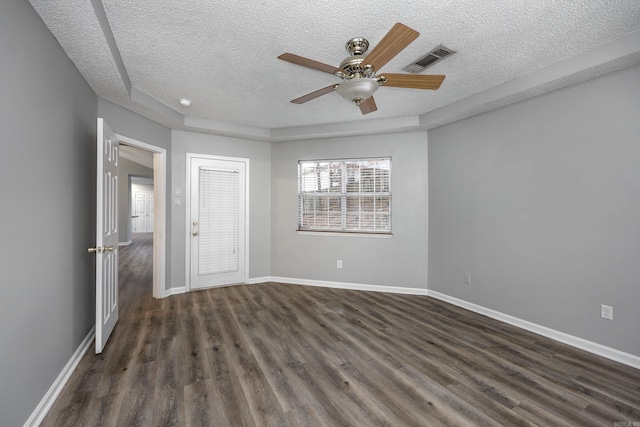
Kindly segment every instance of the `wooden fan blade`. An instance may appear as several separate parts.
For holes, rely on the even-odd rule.
[[[318,90],[295,99],[290,101],[291,102],[297,104],[301,104],[307,102],[316,98],[334,91],[338,87],[337,83],[336,85],[332,85]]]
[[[339,69],[333,66],[326,64],[313,60],[306,58],[290,53],[285,53],[277,57],[279,59],[295,64],[303,66],[324,72],[331,74],[333,74],[337,71],[339,71]]]
[[[377,71],[406,47],[419,36],[418,32],[400,23],[396,23],[391,29],[368,55],[364,61],[365,65],[369,64]]]
[[[372,96],[367,99],[359,104],[359,107],[363,115],[376,111],[377,111],[377,107],[374,99],[373,96]]]
[[[383,86],[394,87],[436,90],[439,88],[445,78],[445,75],[424,75],[402,74],[389,74],[385,73],[380,76],[385,78],[387,80],[382,84]]]

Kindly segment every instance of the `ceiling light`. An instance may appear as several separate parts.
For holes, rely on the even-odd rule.
[[[355,78],[350,80],[346,80],[339,84],[338,88],[336,90],[342,97],[359,105],[362,102],[372,96],[372,95],[378,88],[379,84],[376,80],[367,78]]]
[[[180,98],[179,101],[180,105],[184,107],[189,107],[191,104],[191,100],[184,98]]]

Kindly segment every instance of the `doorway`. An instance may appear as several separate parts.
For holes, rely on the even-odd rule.
[[[116,134],[120,141],[121,145],[135,148],[145,159],[145,166],[150,166],[153,171],[153,182],[152,231],[153,241],[152,245],[153,281],[153,288],[152,293],[154,298],[164,298],[166,295],[165,289],[166,243],[166,221],[165,217],[166,207],[166,192],[167,156],[166,149],[159,147],[121,135]],[[129,220],[131,209],[126,212],[127,221],[131,226],[131,221]],[[139,158],[139,162],[144,161]]]

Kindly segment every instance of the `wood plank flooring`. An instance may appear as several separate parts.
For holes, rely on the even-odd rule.
[[[640,424],[640,371],[427,297],[342,290],[270,283],[212,289],[156,300],[151,298],[151,235],[142,235],[121,250],[120,319],[103,355],[86,354],[44,421],[42,426],[494,426],[608,426]]]

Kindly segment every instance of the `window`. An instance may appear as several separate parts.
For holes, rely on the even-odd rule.
[[[320,231],[391,234],[391,195],[390,188],[391,158],[369,159],[298,161],[298,231]]]

